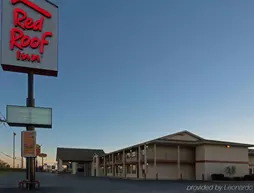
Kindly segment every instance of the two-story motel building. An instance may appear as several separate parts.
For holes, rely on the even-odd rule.
[[[94,155],[91,171],[92,176],[107,176],[123,178],[150,179],[164,179],[209,180],[212,173],[224,173],[226,166],[235,166],[236,170],[235,176],[243,176],[254,170],[254,152],[250,153],[250,159],[249,156],[249,147],[253,147],[254,145],[222,141],[208,140],[187,131],[183,131],[174,134],[162,137],[126,148],[102,155]]]

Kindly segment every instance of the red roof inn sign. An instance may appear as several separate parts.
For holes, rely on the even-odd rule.
[[[2,15],[1,54],[1,62],[3,70],[9,71],[26,73],[31,71],[35,74],[50,76],[57,76],[58,70],[58,7],[46,0],[2,0]]]

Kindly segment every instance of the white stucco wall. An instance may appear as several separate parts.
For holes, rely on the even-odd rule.
[[[211,178],[211,174],[217,173],[221,173],[225,175],[226,175],[225,170],[226,167],[231,166],[235,166],[236,168],[236,172],[233,176],[243,176],[247,174],[248,174],[249,162],[248,152],[248,148],[246,147],[234,147],[226,148],[226,145],[203,145],[196,148],[196,177],[197,179],[201,179],[203,173],[205,176],[205,180],[210,180]]]

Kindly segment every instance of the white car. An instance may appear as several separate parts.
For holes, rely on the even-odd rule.
[[[46,172],[55,173],[57,173],[57,167],[54,165],[47,165],[47,167]]]
[[[53,173],[57,173],[57,168],[54,164],[52,167],[51,165],[51,172]]]

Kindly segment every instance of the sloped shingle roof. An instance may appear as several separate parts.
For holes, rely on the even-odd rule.
[[[181,144],[181,143],[189,145],[191,144],[194,145],[213,144],[222,145],[226,145],[244,147],[254,147],[254,144],[248,144],[232,142],[225,141],[211,140],[203,138],[197,135],[186,130],[185,130],[183,131],[182,131],[168,135],[157,138],[141,143],[132,146],[126,147],[112,152],[106,153],[108,154],[117,153],[121,151],[131,149],[140,146],[155,143],[166,143],[171,144],[169,143],[176,144]],[[165,139],[168,137],[178,135],[183,133],[187,134],[195,138],[197,138],[197,141],[179,140],[169,139]],[[253,152],[249,152],[249,154],[253,154],[254,156],[254,149]]]
[[[58,147],[57,150],[56,160],[60,159],[64,161],[92,161],[94,154],[98,154],[100,156],[104,155],[106,153],[103,150],[99,149],[87,149],[69,148],[64,148]]]

